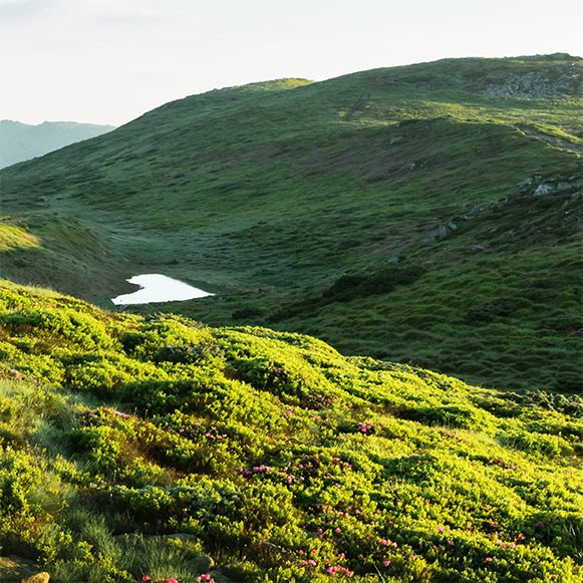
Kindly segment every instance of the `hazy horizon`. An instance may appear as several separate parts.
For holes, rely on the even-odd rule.
[[[3,64],[3,89],[0,99],[0,118],[36,125],[45,121],[72,121],[119,126],[164,103],[209,90],[286,77],[298,77],[318,81],[364,70],[460,57],[506,57],[563,52],[577,56],[583,54],[583,41],[578,29],[583,11],[575,0],[557,0],[550,11],[546,2],[519,0],[481,2],[413,0],[406,4],[376,0],[364,0],[357,5],[344,0],[300,0],[289,7],[262,0],[252,0],[243,4],[230,0],[220,0],[212,4],[186,0],[167,0],[163,5],[153,0],[0,0],[0,50],[11,57]]]

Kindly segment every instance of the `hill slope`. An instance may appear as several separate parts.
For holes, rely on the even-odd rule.
[[[103,312],[74,298],[4,282],[0,283],[0,554],[35,560],[58,581],[121,582],[168,576],[189,583],[209,571],[216,581],[325,581],[333,577],[358,581],[580,581],[583,556],[582,398],[481,389],[430,371],[363,358],[346,358],[316,338],[253,327],[208,328],[187,319],[163,315],[149,318]]]
[[[219,298],[157,306],[153,309],[176,310],[212,324],[257,324],[310,333],[326,340],[345,353],[364,354],[423,365],[479,383],[510,387],[542,386],[573,392],[581,389],[581,170],[581,59],[564,55],[513,59],[461,59],[359,73],[319,83],[285,80],[215,91],[170,103],[111,133],[2,172],[2,206],[6,227],[18,228],[41,241],[38,247],[15,248],[1,257],[4,276],[25,283],[41,283],[107,305],[106,298],[125,290],[123,279],[137,273],[160,272],[192,282],[206,282]]]
[[[114,126],[74,123],[76,122],[47,122],[37,125],[31,125],[9,120],[0,120],[0,169],[13,164],[39,156],[76,142],[94,137],[113,130]]]

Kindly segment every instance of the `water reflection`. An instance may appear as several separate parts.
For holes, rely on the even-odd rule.
[[[214,295],[180,281],[161,274],[146,274],[133,277],[127,280],[129,283],[139,285],[142,289],[132,293],[120,295],[112,299],[112,302],[117,305],[141,304],[174,301],[181,301]]]

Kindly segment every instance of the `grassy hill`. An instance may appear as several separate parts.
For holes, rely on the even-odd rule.
[[[344,354],[358,354],[418,365],[456,375],[474,383],[512,388],[542,387],[567,391],[581,390],[581,156],[583,137],[580,127],[582,59],[560,55],[506,59],[460,59],[358,73],[319,83],[290,79],[207,92],[165,105],[111,133],[1,172],[3,228],[16,229],[40,242],[37,246],[15,247],[2,255],[2,274],[16,282],[48,285],[107,307],[109,296],[128,290],[123,279],[139,273],[162,272],[219,293],[215,298],[138,309],[176,311],[213,325],[253,324],[312,334],[329,342]]]
[[[112,130],[114,126],[87,124],[72,122],[44,122],[38,125],[31,125],[9,120],[0,120],[0,168],[4,167],[45,154],[75,142],[91,138]]]
[[[503,391],[478,388],[428,370],[361,357],[344,357],[328,345],[311,337],[256,327],[207,327],[183,317],[160,315],[150,317],[104,312],[82,301],[37,288],[24,288],[5,281],[0,283],[0,580],[20,580],[20,573],[44,570],[57,582],[117,583],[146,580],[238,582],[355,580],[360,582],[497,581],[582,581],[583,543],[583,422],[583,398],[536,391]]]

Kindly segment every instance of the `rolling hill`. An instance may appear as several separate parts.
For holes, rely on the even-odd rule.
[[[109,298],[128,289],[123,280],[138,273],[161,272],[218,292],[216,298],[136,309],[180,312],[211,325],[258,325],[311,334],[331,343],[344,354],[367,355],[451,373],[472,383],[509,388],[544,388],[570,392],[581,390],[581,108],[582,60],[558,54],[507,59],[459,59],[357,73],[318,83],[292,78],[214,91],[169,103],[110,133],[2,171],[2,276],[21,283],[47,285],[109,308]]]
[[[73,122],[44,122],[38,125],[32,125],[10,120],[0,120],[0,168],[4,167],[48,153],[75,142],[91,138],[113,130],[114,126],[90,124],[84,124]]]

